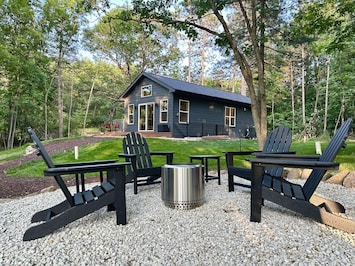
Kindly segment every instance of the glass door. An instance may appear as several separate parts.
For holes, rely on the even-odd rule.
[[[142,131],[153,131],[154,129],[154,103],[149,103],[145,104],[140,104],[139,107],[139,130]]]

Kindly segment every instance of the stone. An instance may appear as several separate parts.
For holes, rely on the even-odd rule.
[[[345,177],[350,173],[347,171],[343,171],[341,172],[340,172],[336,174],[325,180],[326,183],[337,184],[342,185]]]
[[[301,174],[301,170],[299,169],[290,169],[287,174],[287,178],[290,179],[299,179]]]
[[[31,146],[28,146],[25,151],[25,155],[29,155],[37,151],[37,149]]]
[[[326,172],[322,179],[322,181],[324,181],[332,177],[333,176],[330,172]]]
[[[45,188],[40,191],[40,193],[52,192],[56,190],[57,189],[53,186],[48,186],[50,187]]]
[[[344,178],[343,182],[343,186],[349,188],[355,188],[355,172],[351,172]]]
[[[300,177],[302,179],[308,179],[309,176],[312,170],[313,169],[303,169]]]

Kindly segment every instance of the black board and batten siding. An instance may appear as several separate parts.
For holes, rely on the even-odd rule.
[[[190,83],[177,81],[180,87],[171,87],[173,83],[171,79],[150,74],[146,74],[143,72],[130,86],[121,97],[125,102],[125,116],[126,116],[124,128],[124,132],[138,131],[139,106],[141,104],[154,103],[154,124],[153,129],[147,132],[171,132],[172,136],[177,138],[225,135],[233,137],[246,137],[247,133],[247,128],[249,128],[249,136],[254,138],[253,132],[255,132],[249,103],[241,102],[223,98],[218,96],[218,90],[213,90],[213,92],[217,92],[217,96],[213,97],[207,95],[203,95],[203,91],[196,93],[196,87]],[[179,123],[179,100],[185,100],[189,101],[190,110],[189,111],[189,123]],[[236,126],[229,126],[225,125],[225,106],[236,108]],[[160,122],[160,101],[164,99],[168,100],[168,122]],[[128,108],[129,104],[134,104],[134,124],[127,124]],[[141,87],[146,85],[152,85],[152,95],[147,97],[141,97]],[[168,83],[164,84],[161,80],[167,79]],[[192,86],[190,91],[188,91],[188,86]],[[211,90],[211,88],[206,89]]]

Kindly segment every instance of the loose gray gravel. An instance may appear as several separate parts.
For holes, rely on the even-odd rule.
[[[0,203],[0,265],[355,265],[355,234],[349,234],[315,222],[266,201],[262,211],[262,223],[249,223],[250,195],[245,189],[238,188],[232,193],[227,192],[227,176],[223,176],[222,185],[218,186],[216,181],[211,181],[206,184],[206,203],[200,207],[190,210],[177,210],[168,208],[161,202],[160,185],[140,187],[138,195],[134,195],[131,185],[127,185],[127,210],[128,224],[124,226],[115,224],[115,212],[108,213],[104,208],[77,221],[43,238],[27,242],[21,241],[25,230],[30,227],[31,216],[37,211],[54,205],[64,198],[60,190]],[[347,209],[346,216],[355,219],[355,211],[354,200],[355,190],[336,185],[321,183],[317,191],[321,195],[343,203]]]

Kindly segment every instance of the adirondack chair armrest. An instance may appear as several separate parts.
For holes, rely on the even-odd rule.
[[[137,155],[135,154],[118,154],[118,157],[123,158],[127,159],[125,160],[131,162],[132,166],[134,165],[135,167]]]
[[[99,161],[95,161],[79,162],[69,163],[59,164],[55,164],[55,167],[64,167],[81,166],[97,164],[109,164],[117,162],[117,160],[101,160]]]
[[[234,165],[234,156],[252,155],[252,154],[260,151],[227,151],[229,152],[224,152],[226,160],[227,167],[233,167]]]
[[[296,159],[290,158],[285,159],[278,157],[274,157],[276,158],[247,158],[246,160],[256,166],[264,166],[262,167],[269,166],[280,166],[292,168],[297,168],[318,169],[327,169],[325,170],[335,169],[335,170],[339,169],[339,163],[333,162],[328,162],[316,161],[308,159],[307,158],[302,160],[303,159],[294,160]]]
[[[125,162],[123,163],[116,163],[102,164],[82,165],[70,166],[51,168],[44,170],[44,175],[47,176],[53,176],[69,174],[91,173],[96,172],[100,172],[104,171],[117,169],[119,167],[126,167],[124,166],[131,164],[126,162]]]
[[[161,151],[156,151],[154,152],[150,152],[150,156],[151,155],[166,156],[166,162],[167,164],[171,164],[173,162],[173,158],[174,152],[170,152],[166,151],[167,152]]]
[[[319,155],[298,155],[294,153],[296,152],[285,152],[277,153],[279,152],[273,153],[261,153],[257,152],[252,154],[258,158],[266,158],[275,159],[294,160],[309,160],[318,161],[320,157]]]
[[[284,152],[253,152],[251,155],[258,157],[279,157],[279,155],[284,156],[293,155],[297,153],[294,151],[286,151]]]
[[[135,154],[118,154],[119,157],[131,159],[129,158],[136,158],[137,155]]]
[[[131,166],[134,172],[137,171],[137,164],[136,166],[137,159],[137,155],[135,154],[118,154],[118,157],[123,158],[125,158],[126,162],[130,162],[131,164]],[[129,171],[131,170],[129,167]]]

